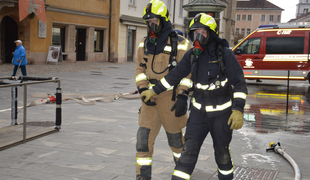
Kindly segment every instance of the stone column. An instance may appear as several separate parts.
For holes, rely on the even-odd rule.
[[[66,51],[68,58],[68,62],[76,62],[76,54],[75,49],[76,33],[76,29],[75,25],[68,25],[68,27],[66,31]]]
[[[90,27],[86,29],[86,55],[85,60],[88,61],[92,62],[95,61],[94,44],[94,33],[95,29],[94,27]]]

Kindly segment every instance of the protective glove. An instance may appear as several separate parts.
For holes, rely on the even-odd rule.
[[[230,129],[236,129],[236,130],[241,128],[243,125],[243,116],[242,112],[241,112],[237,110],[232,110],[232,113],[228,120],[228,123],[226,124],[230,125],[231,123]]]
[[[175,115],[176,117],[180,117],[186,114],[187,110],[187,101],[188,97],[187,96],[183,94],[179,94],[177,98],[177,99],[176,103],[172,106],[171,111],[175,110]]]
[[[142,101],[146,103],[152,98],[150,97],[152,97],[157,94],[151,89],[149,89],[144,91],[140,94],[140,96]]]

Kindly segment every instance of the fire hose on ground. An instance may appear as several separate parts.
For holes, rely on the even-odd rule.
[[[85,95],[81,93],[62,93],[61,101],[75,100],[78,103],[84,105],[95,105],[96,100],[97,101],[102,102],[113,102],[113,101],[121,98],[128,99],[139,99],[140,97],[138,90],[134,90],[136,91],[125,93],[103,93],[97,94]],[[54,80],[57,78],[53,77],[39,77],[19,76],[15,76],[13,77],[8,77],[0,78],[0,85],[5,84],[18,84],[24,81],[30,80],[35,81],[50,80]],[[56,94],[52,93],[35,93],[31,95],[34,98],[42,98],[33,101],[26,105],[26,107],[29,107],[46,103],[55,103],[56,101]],[[24,107],[22,106],[17,107],[17,87],[12,87],[12,91],[11,95],[12,99],[12,107],[18,109],[20,109]],[[4,109],[0,110],[0,112],[3,112],[12,110],[12,108],[7,108],[9,109]],[[12,116],[14,119],[16,115],[12,114]],[[16,112],[18,111],[13,111]]]
[[[298,166],[294,160],[281,148],[280,143],[279,141],[276,145],[274,142],[271,142],[269,145],[270,148],[266,149],[266,151],[272,150],[273,151],[279,154],[283,157],[290,163],[293,168],[295,173],[295,177],[294,180],[300,180],[301,176],[300,170]]]
[[[0,110],[0,112],[11,111],[11,116],[12,120],[11,125],[18,125],[17,121],[17,117],[18,109],[23,108],[25,113],[24,106],[28,107],[42,104],[47,103],[56,103],[56,120],[55,125],[56,125],[55,129],[60,129],[61,121],[61,107],[62,101],[74,100],[78,103],[84,105],[95,105],[95,101],[106,102],[113,102],[113,101],[121,98],[128,99],[137,99],[141,97],[138,93],[138,89],[132,92],[126,93],[102,93],[98,94],[84,95],[80,93],[62,93],[60,86],[58,83],[59,88],[56,88],[56,93],[37,93],[30,95],[34,98],[40,98],[22,106],[17,107],[18,103],[17,99],[18,95],[17,86],[11,86],[11,108],[5,109]],[[20,84],[24,81],[35,81],[58,80],[58,78],[52,77],[40,77],[18,76],[8,77],[0,78],[0,85],[5,84]],[[26,103],[25,96],[24,98],[24,103]]]
[[[113,101],[121,98],[126,99],[139,99],[140,97],[137,90],[136,91],[125,93],[105,93],[95,94],[85,95],[81,93],[62,93],[62,101],[74,100],[75,101],[80,104],[85,105],[95,105],[96,101],[101,102],[113,102]],[[56,101],[55,95],[52,93],[35,93],[31,95],[31,97],[36,98],[42,98],[33,101],[26,105],[29,107],[47,103],[55,103]],[[10,111],[12,109],[10,108],[6,109],[4,109],[0,110],[0,112]],[[16,108],[19,109],[23,108],[23,106],[20,106]]]

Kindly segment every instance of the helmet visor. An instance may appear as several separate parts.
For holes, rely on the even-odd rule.
[[[148,32],[152,31],[156,34],[160,33],[161,29],[161,23],[159,18],[157,18],[153,17],[155,18],[151,18],[145,19],[145,23],[146,22],[148,28]]]

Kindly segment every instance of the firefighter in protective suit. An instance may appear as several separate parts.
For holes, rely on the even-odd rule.
[[[163,78],[150,90],[143,92],[141,95],[146,102],[150,97],[165,91],[181,79],[191,73],[192,75],[191,80],[186,82],[190,91],[193,91],[190,109],[191,110],[187,125],[185,136],[185,142],[183,150],[172,175],[172,180],[189,180],[196,164],[199,152],[205,138],[210,131],[212,137],[215,159],[218,166],[218,178],[222,180],[229,180],[233,179],[233,163],[231,159],[230,148],[229,144],[231,143],[233,129],[240,129],[243,125],[243,111],[247,94],[247,88],[242,69],[231,50],[228,47],[228,42],[224,39],[220,39],[218,36],[217,26],[215,20],[210,16],[204,13],[198,13],[189,25],[190,37],[193,38],[194,47],[186,53],[180,63],[167,75]],[[176,111],[187,111],[187,106],[186,101],[182,101],[179,98],[176,105]]]
[[[143,18],[147,26],[147,37],[142,40],[138,48],[135,75],[136,85],[140,94],[145,91],[152,88],[157,82],[171,71],[190,48],[190,42],[182,36],[178,35],[172,28],[169,18],[169,13],[164,3],[158,0],[151,0],[146,6],[143,13]],[[151,172],[153,149],[154,143],[162,125],[164,127],[172,153],[175,162],[177,162],[182,152],[184,141],[182,130],[185,127],[187,119],[187,115],[183,114],[176,117],[174,113],[170,110],[176,100],[176,94],[187,88],[186,86],[180,85],[165,92],[160,95],[152,97],[149,101],[143,102],[139,112],[139,128],[137,133],[136,154],[136,180],[151,180]]]

